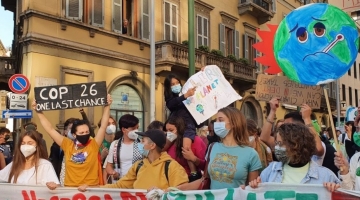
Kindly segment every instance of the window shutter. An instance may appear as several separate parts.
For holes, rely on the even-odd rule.
[[[203,27],[202,22],[203,24],[203,18],[199,15],[197,15],[197,47],[199,47],[203,45]]]
[[[272,2],[272,10],[275,14],[276,10],[276,2],[278,1],[274,0]]]
[[[104,5],[104,0],[92,0],[92,10],[91,25],[101,27],[105,26],[104,25],[104,20],[103,22],[104,16],[103,17]]]
[[[248,35],[245,33],[243,36],[243,40],[244,40],[243,42],[244,46],[243,44],[244,50],[243,49],[244,56],[243,54],[244,58],[249,59],[249,55],[248,46],[249,46],[248,41]]]
[[[172,25],[172,41],[177,42],[178,40],[178,27],[177,23],[178,25],[177,14],[177,6],[174,4],[171,5],[172,9],[171,11],[172,17],[171,15],[172,23],[171,21]]]
[[[208,22],[209,24],[209,22],[207,18],[203,17],[203,37],[204,35],[203,44],[205,46],[209,46],[208,42],[209,34],[209,29],[208,31],[209,27]]]
[[[122,33],[122,0],[113,0],[113,4],[112,21],[112,29],[113,31],[118,33]]]
[[[142,0],[142,8],[141,29],[141,35],[143,40],[150,40],[150,19],[149,12],[150,14],[149,0]]]
[[[166,2],[165,1],[164,12],[164,38],[165,40],[169,40],[171,39],[170,32],[171,28],[170,13],[170,3]]]
[[[336,96],[336,87],[338,87],[337,83],[335,82],[330,83],[332,84],[332,92],[331,90],[332,94],[330,96],[334,98],[338,98]]]
[[[240,56],[240,51],[239,47],[240,45],[239,36],[240,38],[239,34],[240,35],[239,31],[236,30],[233,32],[235,33],[234,36],[235,41],[234,39],[235,44],[234,45],[235,49],[234,50],[236,58],[239,58]]]
[[[219,26],[219,33],[220,33],[219,35],[220,39],[219,37],[220,45],[219,43],[220,51],[222,51],[223,55],[225,55],[225,25],[220,23]]]
[[[257,57],[261,57],[261,52],[260,52],[256,50],[255,51],[255,59]],[[254,61],[258,71],[260,71],[260,64],[261,63],[257,62]],[[256,43],[260,42],[259,39],[256,39]],[[253,48],[255,47],[250,47]]]
[[[66,18],[82,21],[82,8],[83,10],[82,0],[66,0]]]

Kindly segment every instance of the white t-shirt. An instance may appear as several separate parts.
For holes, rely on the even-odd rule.
[[[133,149],[134,143],[130,144],[122,144],[121,148],[120,157],[120,172],[121,170],[120,177],[121,177],[125,176],[131,167],[132,166],[133,154]]]
[[[116,169],[114,169],[114,170],[119,172],[120,176],[120,178],[126,175],[128,171],[131,167],[132,166],[133,154],[134,143],[128,144],[123,144],[125,143],[121,144],[120,159],[120,171],[119,171]],[[118,141],[113,141],[115,142],[112,142],[109,149],[109,153],[105,161],[106,165],[108,163],[114,163],[114,155],[115,143]],[[106,167],[105,163],[103,167]]]
[[[29,169],[25,170],[22,171],[18,177],[17,182],[16,184],[31,185],[43,185],[45,186],[47,182],[53,182],[57,184],[60,184],[54,169],[51,163],[48,161],[44,159],[40,159],[38,165],[37,172],[35,172],[35,166]],[[10,174],[11,169],[13,162],[12,162],[4,168],[4,169],[0,171],[0,181],[5,182],[7,182]],[[11,182],[12,184],[13,182],[13,177]]]
[[[326,147],[324,143],[322,141],[322,145],[324,149],[324,152],[322,156],[313,155],[311,159],[311,160],[315,162],[320,166],[324,165],[323,164],[324,159],[326,152]]]

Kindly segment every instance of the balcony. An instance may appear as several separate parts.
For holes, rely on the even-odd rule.
[[[325,98],[325,96],[322,96],[321,98],[320,109],[316,111],[326,112],[327,112],[327,106]],[[329,104],[330,102],[331,111],[335,111],[336,109],[336,99],[334,98],[329,97]],[[313,110],[315,111],[317,110]]]
[[[260,25],[265,23],[269,21],[274,17],[274,13],[272,11],[272,1],[274,0],[239,0],[238,9],[239,15],[249,14],[257,18],[258,22]]]
[[[256,82],[256,76],[255,71],[256,71],[254,66],[244,64],[240,62],[236,62],[230,59],[225,57],[221,57],[217,55],[196,49],[195,56],[195,67],[199,69],[204,66],[209,65],[216,65],[220,68],[227,79],[230,80],[230,83],[237,84],[244,90],[251,88]],[[187,71],[188,67],[188,46],[174,42],[168,41],[162,41],[156,43],[156,65],[158,73],[166,68],[170,71],[169,69],[174,66],[182,68]]]

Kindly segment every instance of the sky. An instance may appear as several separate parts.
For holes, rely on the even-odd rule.
[[[5,47],[11,47],[12,42],[13,38],[13,13],[9,11],[5,11],[4,7],[0,6],[0,39]]]

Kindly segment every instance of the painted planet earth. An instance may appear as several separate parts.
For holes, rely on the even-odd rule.
[[[284,18],[277,29],[274,41],[274,52],[276,61],[286,76],[293,81],[308,85],[319,85],[331,82],[339,78],[347,72],[353,64],[358,54],[359,42],[359,37],[356,25],[350,16],[338,8],[328,4],[317,3],[305,5],[294,10]]]

